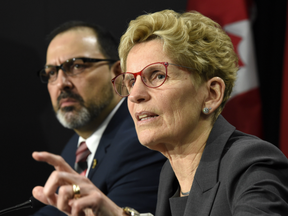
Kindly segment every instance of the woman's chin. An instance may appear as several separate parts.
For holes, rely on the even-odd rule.
[[[153,149],[153,144],[150,142],[145,141],[141,141],[141,139],[139,139],[140,143],[144,146],[150,149]]]
[[[162,152],[163,148],[163,144],[158,143],[160,142],[151,141],[147,141],[147,139],[141,141],[141,139],[139,139],[139,140],[141,144],[149,149],[157,151]]]

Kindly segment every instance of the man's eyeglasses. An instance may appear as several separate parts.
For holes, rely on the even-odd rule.
[[[44,66],[44,68],[37,72],[40,78],[43,83],[52,83],[56,81],[58,76],[58,72],[60,69],[68,76],[73,76],[82,73],[85,69],[90,67],[92,65],[88,63],[94,63],[103,61],[114,62],[118,61],[119,60],[109,59],[102,59],[86,58],[82,57],[84,58],[74,58],[66,60],[63,64],[59,65],[60,66],[48,65]]]
[[[136,81],[136,77],[140,74],[142,82],[148,87],[151,88],[155,88],[159,87],[164,84],[167,78],[168,69],[167,69],[169,65],[174,65],[180,67],[188,68],[193,70],[193,68],[188,67],[170,63],[166,62],[157,62],[148,65],[143,69],[140,71],[136,73],[126,72],[119,75],[115,77],[111,80],[113,84],[115,90],[120,96],[125,97],[129,96],[130,93]]]

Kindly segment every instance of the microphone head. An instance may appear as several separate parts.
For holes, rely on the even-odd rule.
[[[31,201],[31,208],[35,209],[36,210],[37,210],[47,205],[43,203],[38,200],[32,196],[31,196],[29,200]]]
[[[0,211],[0,215],[1,215],[18,210],[30,208],[30,209],[32,208],[34,212],[35,212],[41,208],[45,206],[46,205],[36,199],[32,196],[31,196],[29,200],[25,202],[12,207],[1,210]]]

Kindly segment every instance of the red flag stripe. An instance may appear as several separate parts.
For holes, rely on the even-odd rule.
[[[285,49],[283,73],[282,88],[282,100],[281,111],[280,130],[280,142],[279,146],[283,153],[288,157],[288,28],[286,28],[286,34]],[[287,24],[288,22],[288,12],[287,14]],[[288,11],[288,4],[287,6],[287,13]]]
[[[261,113],[261,103],[259,95],[259,88],[256,88],[241,94],[239,94],[235,97],[234,97],[226,104],[225,108],[222,113],[225,118],[233,125],[239,130],[243,132],[255,135],[259,137],[263,137],[262,130],[262,116],[258,114]]]

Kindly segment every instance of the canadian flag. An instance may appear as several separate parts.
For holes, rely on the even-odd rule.
[[[280,133],[280,146],[279,146],[283,153],[288,157],[288,84],[287,86],[288,80],[288,28],[286,28],[286,36],[284,60],[284,66],[282,86],[282,97],[281,114]],[[287,14],[287,25],[288,23],[288,12]],[[288,4],[287,6],[287,13],[288,11]]]
[[[220,24],[230,37],[239,58],[239,64],[240,68],[237,74],[237,79],[231,97],[227,103],[222,113],[225,118],[240,131],[262,137],[262,117],[260,96],[255,55],[254,50],[251,24],[249,16],[248,0],[188,0],[187,9],[188,11],[195,10],[208,17]]]

